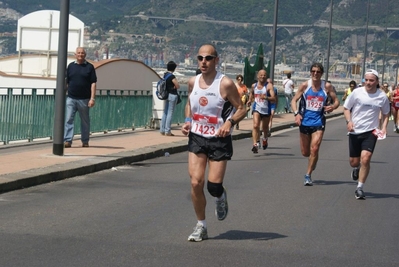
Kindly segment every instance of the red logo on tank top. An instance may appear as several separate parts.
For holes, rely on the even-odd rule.
[[[208,101],[206,97],[201,97],[199,100],[199,104],[202,106],[206,106],[208,103]]]

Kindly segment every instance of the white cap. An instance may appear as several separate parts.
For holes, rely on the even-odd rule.
[[[367,71],[366,69],[365,75],[368,74],[372,74],[376,76],[378,79],[379,75],[378,72],[376,70],[372,69],[368,69]]]

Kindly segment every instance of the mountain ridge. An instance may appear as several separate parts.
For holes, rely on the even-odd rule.
[[[183,62],[201,43],[216,42],[229,62],[242,61],[245,56],[251,56],[251,51],[261,43],[264,44],[266,56],[271,54],[271,35],[264,27],[252,25],[249,23],[272,24],[274,17],[274,0],[257,1],[248,0],[243,3],[239,0],[222,1],[204,0],[193,1],[183,0],[173,2],[165,0],[71,0],[70,5],[70,13],[83,21],[87,26],[92,38],[101,41],[100,47],[94,48],[98,51],[106,47],[118,56],[142,60],[149,55],[163,53],[165,58],[175,58]],[[333,10],[333,25],[358,26],[356,30],[333,30],[331,38],[331,60],[345,60],[349,57],[353,57],[363,52],[365,40],[365,27],[367,20],[367,0],[342,0],[334,3]],[[292,34],[281,26],[277,33],[277,45],[276,62],[301,63],[324,59],[327,51],[328,27],[305,27]],[[391,0],[381,0],[377,3],[370,1],[368,45],[368,52],[382,52],[385,46],[388,53],[394,53],[396,46],[395,42],[399,37],[399,33],[393,33],[386,41],[384,31],[376,31],[372,26],[386,27],[394,26],[393,22],[398,22],[399,2]],[[278,24],[301,24],[312,25],[329,24],[330,8],[330,1],[297,0],[297,1],[286,0],[279,3],[278,12]],[[41,9],[59,9],[59,3],[30,0],[3,0],[0,7],[12,9],[24,15]],[[183,19],[195,17],[204,18],[208,21],[189,21],[182,23],[174,23],[168,20],[162,21],[146,20],[136,16],[140,14],[150,16],[175,17]],[[245,28],[212,23],[216,20],[231,21],[248,24]],[[132,36],[148,36],[144,40],[132,39]]]

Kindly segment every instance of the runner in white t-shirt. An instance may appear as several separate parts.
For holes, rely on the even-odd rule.
[[[377,88],[379,80],[377,71],[370,69],[365,72],[365,85],[353,91],[346,100],[344,104],[344,113],[349,133],[349,144],[350,164],[353,168],[351,176],[354,181],[359,180],[355,194],[356,199],[364,199],[363,185],[367,178],[370,168],[370,162],[377,140],[376,131],[379,131],[381,136],[386,135],[390,107],[388,98],[385,93]],[[379,117],[381,111],[383,124],[379,130]]]

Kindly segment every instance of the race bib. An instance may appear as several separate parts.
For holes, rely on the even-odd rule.
[[[322,96],[308,96],[306,100],[306,108],[307,110],[316,111],[321,111],[323,107],[324,99]]]
[[[263,98],[264,94],[255,94],[255,98],[257,103],[260,103],[265,102],[265,98]]]
[[[218,118],[213,116],[207,116],[199,114],[194,114],[193,117],[191,131],[192,132],[202,136],[214,136],[216,133],[218,129]]]

